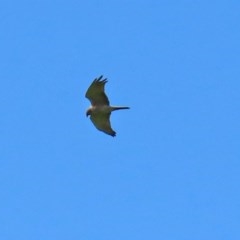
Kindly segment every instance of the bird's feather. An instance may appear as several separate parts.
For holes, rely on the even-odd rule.
[[[88,89],[85,96],[89,99],[92,105],[92,106],[101,105],[109,105],[109,101],[107,96],[104,91],[105,84],[107,83],[107,78],[103,79],[102,80],[103,76],[99,76],[101,77],[94,79],[94,80]]]
[[[100,112],[96,114],[92,114],[90,118],[96,128],[101,131],[105,133],[114,137],[115,135],[116,137],[116,132],[111,128],[110,119],[110,117],[111,113]]]

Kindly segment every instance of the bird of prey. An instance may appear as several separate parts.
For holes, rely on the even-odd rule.
[[[111,106],[110,105],[108,98],[104,91],[104,87],[107,82],[107,78],[103,79],[102,80],[103,76],[99,76],[101,77],[94,79],[94,80],[88,89],[85,95],[85,97],[89,99],[91,103],[91,105],[87,111],[86,114],[87,118],[90,114],[90,119],[97,129],[107,134],[112,136],[116,136],[116,132],[111,128],[110,117],[112,111],[123,109],[129,109],[129,107]]]

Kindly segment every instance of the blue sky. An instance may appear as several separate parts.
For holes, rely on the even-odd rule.
[[[156,239],[185,240],[240,239],[240,195],[239,191],[240,175],[240,125],[239,120],[240,62],[239,1],[180,1],[133,1],[79,1],[75,0],[61,1],[31,1],[3,0],[0,4],[0,77],[1,81],[0,96],[1,119],[0,124],[0,239],[8,240],[97,239],[110,240]],[[113,128],[118,134],[114,139],[96,130],[84,113],[90,103],[83,95],[94,78],[102,74],[108,78],[106,91],[112,104],[131,106],[130,110],[115,112],[111,118]]]

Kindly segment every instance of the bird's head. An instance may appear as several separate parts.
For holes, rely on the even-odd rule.
[[[87,116],[91,115],[92,112],[90,108],[88,109],[87,109],[86,113],[86,117],[89,117]]]

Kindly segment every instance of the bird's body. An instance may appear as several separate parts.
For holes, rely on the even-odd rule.
[[[110,119],[111,112],[117,110],[125,109],[129,109],[129,107],[114,106],[110,106],[109,100],[104,91],[104,87],[106,82],[107,82],[107,79],[105,79],[101,80],[103,76],[99,76],[101,77],[95,79],[88,89],[85,96],[90,100],[91,104],[89,108],[86,113],[87,116],[90,115],[90,118],[93,123],[97,129],[104,132],[109,135],[114,136],[116,136],[116,132],[111,128]]]

